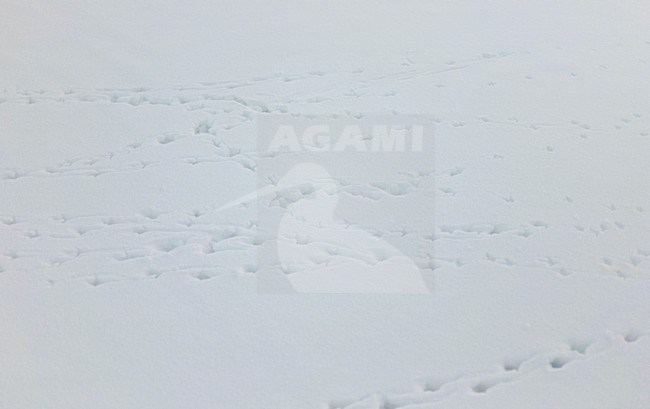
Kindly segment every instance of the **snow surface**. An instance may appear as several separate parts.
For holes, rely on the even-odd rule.
[[[329,2],[71,1],[3,0],[0,23],[0,408],[416,409],[451,408],[647,409],[650,405],[650,79],[650,8],[645,2],[463,2],[387,1]],[[261,117],[285,113],[306,115],[428,115],[435,118],[435,154],[428,170],[405,176],[417,193],[432,188],[435,225],[430,237],[436,250],[427,264],[435,279],[431,294],[259,294],[255,203],[221,208],[257,190],[257,122]],[[369,185],[359,191],[390,203],[390,193]]]

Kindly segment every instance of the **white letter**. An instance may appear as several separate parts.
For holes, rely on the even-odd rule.
[[[423,149],[423,126],[421,125],[414,125],[412,128],[412,148],[411,150],[415,152],[421,152]]]
[[[296,134],[295,130],[293,126],[287,125],[281,125],[278,129],[274,136],[272,141],[268,149],[271,152],[280,152],[285,146],[290,151],[300,151],[300,146]]]
[[[331,148],[330,143],[330,137],[329,135],[330,127],[326,125],[313,125],[305,129],[302,140],[304,148],[310,151],[327,151]]]
[[[377,151],[382,150],[386,152],[395,151],[404,151],[405,141],[405,136],[406,132],[405,129],[394,129],[391,127],[389,132],[388,126],[374,126],[373,129],[372,146],[371,144],[372,151]]]
[[[363,136],[359,126],[353,125],[347,125],[343,130],[340,138],[334,148],[334,151],[345,151],[347,147],[352,147],[358,151],[366,151],[367,148],[363,140],[362,141]]]

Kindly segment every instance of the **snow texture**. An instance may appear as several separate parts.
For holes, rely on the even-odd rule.
[[[650,405],[650,27],[650,6],[644,2],[508,1],[469,2],[364,0],[358,2],[119,0],[110,2],[3,0],[0,23],[0,409],[204,408],[217,409],[647,409]],[[295,240],[278,250],[281,255],[304,254],[300,266],[283,271],[298,293],[260,294],[260,249],[273,238],[259,234],[258,206],[274,206],[273,201],[243,200],[259,189],[258,121],[272,115],[306,118],[368,118],[378,114],[393,117],[424,115],[434,119],[435,139],[429,165],[403,172],[393,183],[349,183],[335,175],[319,186],[349,203],[381,203],[387,228],[341,252],[329,244],[291,231],[294,222],[286,221],[280,235]],[[431,205],[434,225],[423,240],[435,250],[417,262],[425,280],[395,291],[426,294],[310,294],[314,281],[306,265],[332,266],[349,273],[380,265],[389,275],[394,254],[363,243],[409,241],[424,225],[399,224],[404,196]],[[278,203],[299,202],[315,192],[300,190],[292,196],[271,196]],[[323,175],[322,170],[302,170],[299,175]],[[363,227],[350,221],[346,232]]]

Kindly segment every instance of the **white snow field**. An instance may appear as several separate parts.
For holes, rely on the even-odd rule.
[[[650,409],[650,5],[642,1],[389,1],[116,1],[2,0],[0,6],[0,409],[469,409]],[[302,253],[302,265],[284,272],[296,292],[260,291],[257,284],[264,269],[257,250],[275,237],[260,236],[258,217],[274,203],[243,200],[259,189],[258,121],[273,115],[303,118],[425,115],[436,123],[430,162],[400,162],[418,168],[397,174],[399,185],[349,184],[329,171],[297,172],[327,193],[300,190],[292,196],[271,195],[276,202],[307,203],[300,211],[311,212],[314,198],[381,204],[380,223],[396,229],[355,240],[341,252],[334,248],[344,233],[331,233],[321,242],[289,232],[301,222],[281,220],[280,235],[296,239],[278,250],[281,260]],[[367,294],[342,294],[339,278],[320,283],[305,265],[336,266],[337,274],[379,271],[390,279],[392,242],[417,236],[433,247],[425,259],[395,263],[397,269],[415,262],[429,281],[370,289]],[[431,210],[434,224],[426,237],[414,234],[427,223],[402,224]],[[364,232],[361,225],[348,221],[344,231]],[[402,206],[409,197],[421,208],[417,211]],[[355,282],[353,293],[370,288]],[[373,239],[387,249],[368,248]]]

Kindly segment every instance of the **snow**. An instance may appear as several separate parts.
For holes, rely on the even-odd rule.
[[[546,2],[487,1],[479,4],[435,1],[279,2],[119,1],[109,3],[7,0],[0,18],[0,367],[0,408],[180,408],[257,409],[611,408],[646,409],[650,404],[650,190],[647,183],[650,172],[650,29],[650,8],[644,2],[566,2],[552,7]],[[260,122],[277,117],[320,122],[402,120],[416,114],[433,121],[432,153],[379,157],[373,152],[336,156],[269,155],[260,149]],[[296,262],[281,273],[265,260],[276,245],[278,260]],[[424,246],[423,254],[410,254],[409,247]]]

